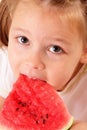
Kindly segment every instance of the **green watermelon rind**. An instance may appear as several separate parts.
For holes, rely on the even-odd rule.
[[[72,116],[70,120],[67,125],[68,126],[66,126],[61,130],[69,130],[71,127],[74,121],[74,118]]]

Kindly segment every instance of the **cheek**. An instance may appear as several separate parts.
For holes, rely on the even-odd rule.
[[[11,66],[13,72],[16,77],[17,77],[19,69],[19,65],[20,61],[19,58],[20,60],[20,55],[18,55],[14,49],[9,47],[8,48],[8,54],[9,62]]]
[[[54,86],[55,89],[60,91],[61,89],[62,91],[67,83],[67,81],[68,83],[71,78],[75,70],[76,66],[72,66],[70,63],[66,65],[64,64],[60,64],[62,65],[57,64],[54,68],[49,69],[49,83],[53,86]]]
[[[51,82],[51,85],[54,86],[55,89],[58,90],[62,90],[65,85],[68,81],[71,76],[72,75],[67,74],[69,75],[66,74],[66,69],[65,71],[61,70],[58,71],[58,69],[55,73],[53,72],[50,76],[50,81],[48,82]]]

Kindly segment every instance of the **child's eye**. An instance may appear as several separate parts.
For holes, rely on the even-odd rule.
[[[49,51],[56,54],[60,54],[64,52],[62,48],[60,46],[56,45],[52,46],[49,48]]]
[[[29,41],[27,37],[23,36],[18,36],[20,37],[17,37],[19,43],[24,44],[29,44]]]

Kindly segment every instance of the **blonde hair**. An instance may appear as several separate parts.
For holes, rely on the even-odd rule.
[[[49,8],[53,7],[57,9],[62,13],[60,13],[60,17],[64,23],[65,19],[66,20],[70,22],[72,27],[72,29],[74,25],[78,31],[80,36],[83,38],[83,42],[86,43],[87,41],[87,0],[32,0],[33,1],[37,3],[38,5],[46,7],[51,7]],[[2,0],[0,4],[0,40],[3,44],[8,45],[8,36],[9,30],[11,23],[11,15],[12,13],[12,16],[15,11],[16,5],[21,2],[31,2],[31,0],[7,0]]]
[[[1,0],[0,5],[0,48],[3,44],[7,46],[8,46],[8,39],[9,31],[12,20],[11,15],[13,11],[15,8],[14,8],[16,5],[17,0]]]
[[[8,10],[8,6],[7,5],[6,0],[2,0],[0,3],[0,45],[1,47],[3,43],[4,44],[7,45],[8,43],[8,34],[9,28],[11,21],[10,15]]]

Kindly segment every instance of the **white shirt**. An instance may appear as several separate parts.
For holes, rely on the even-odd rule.
[[[1,49],[0,47],[0,96],[4,97],[5,99],[7,97],[12,88],[12,85],[14,81],[13,74],[11,70],[11,68],[9,64],[8,59],[7,48],[6,47],[2,47]]]

